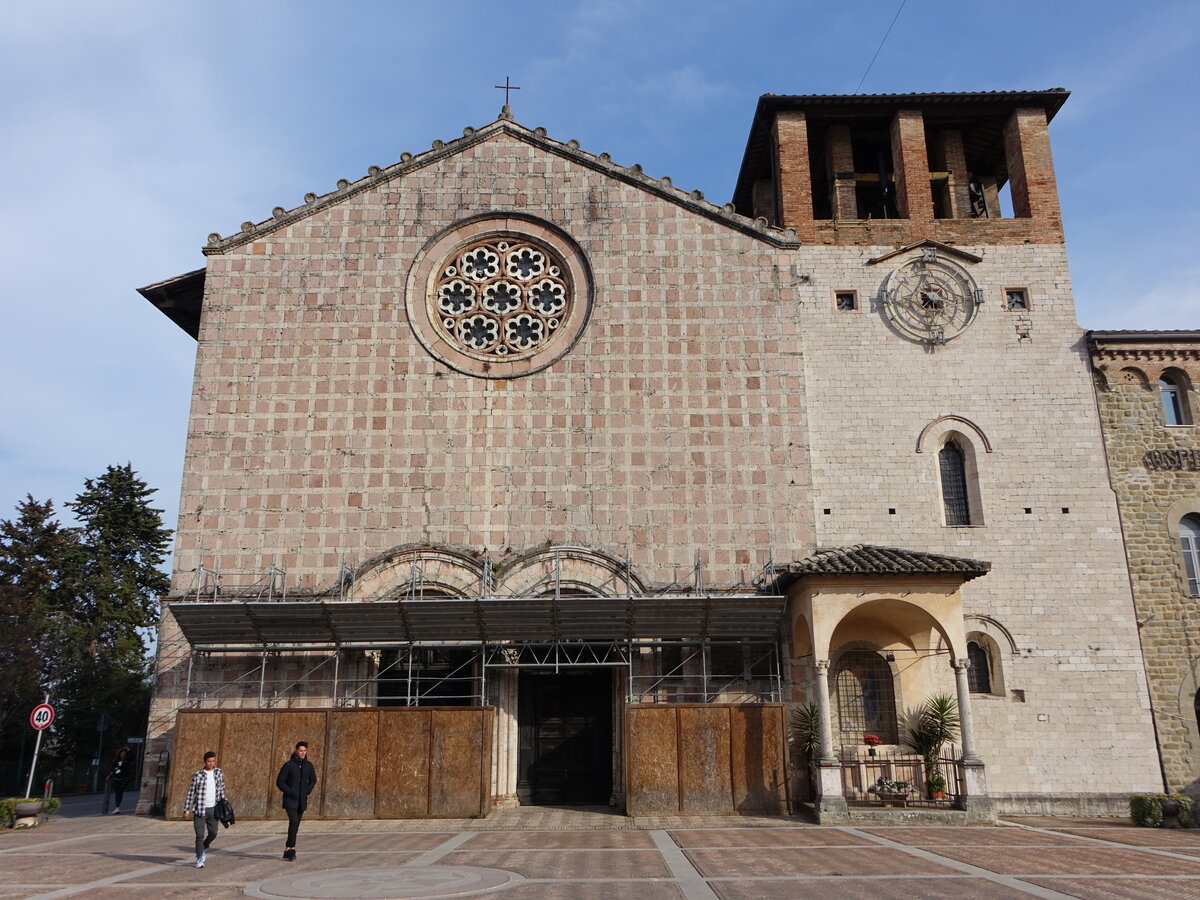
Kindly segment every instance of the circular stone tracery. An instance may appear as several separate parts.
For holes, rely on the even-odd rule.
[[[524,359],[537,353],[573,314],[572,287],[566,266],[554,251],[525,237],[492,237],[460,247],[445,262],[430,294],[430,318],[446,342],[474,358],[485,360]]]

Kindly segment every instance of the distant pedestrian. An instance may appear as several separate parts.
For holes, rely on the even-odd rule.
[[[299,826],[303,815],[307,808],[308,797],[317,782],[314,766],[307,756],[308,742],[300,741],[295,746],[293,754],[282,766],[277,777],[276,784],[282,795],[282,807],[288,816],[289,824],[283,859],[289,861],[296,860],[296,845]]]
[[[114,806],[110,814],[115,814],[119,813],[129,774],[128,747],[123,747],[118,750],[115,761],[109,774],[109,779],[114,797]]]
[[[204,767],[193,774],[184,803],[183,818],[193,818],[195,836],[196,868],[204,868],[206,853],[218,831],[215,809],[218,800],[226,798],[224,777],[222,770],[216,767],[217,755],[214,751],[208,751],[203,755]]]

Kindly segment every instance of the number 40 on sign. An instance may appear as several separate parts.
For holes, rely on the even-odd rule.
[[[30,716],[30,722],[32,727],[38,731],[42,731],[51,725],[55,716],[53,708],[47,704],[40,704],[33,709]]]

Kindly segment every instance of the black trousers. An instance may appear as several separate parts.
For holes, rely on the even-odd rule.
[[[298,830],[303,816],[303,812],[290,808],[284,808],[288,817],[289,825],[287,836],[286,848],[295,848],[297,839]]]
[[[126,788],[126,780],[115,780],[111,781],[114,798],[114,808],[119,808]]]
[[[194,814],[193,821],[195,832],[195,852],[197,857],[201,856],[216,836],[218,829],[214,805],[206,808],[204,815]],[[207,837],[204,835],[207,829]]]

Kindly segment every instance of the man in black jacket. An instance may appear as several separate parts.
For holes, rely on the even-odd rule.
[[[282,807],[288,816],[289,826],[283,859],[289,861],[294,861],[296,857],[296,842],[299,825],[307,806],[308,797],[317,781],[313,764],[307,757],[307,742],[301,741],[296,744],[293,753],[288,761],[283,764],[276,779],[276,787],[282,791]]]

